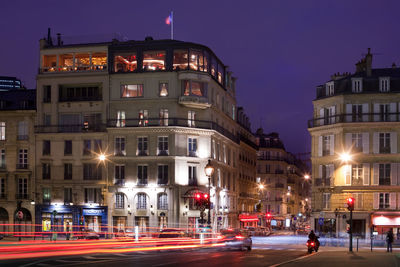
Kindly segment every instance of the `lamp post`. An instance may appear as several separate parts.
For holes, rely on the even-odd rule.
[[[212,176],[214,172],[214,168],[211,163],[211,160],[208,160],[208,162],[206,166],[205,167],[205,173],[208,178],[208,219],[207,223],[208,227],[211,227],[211,176]]]
[[[106,190],[107,190],[109,185],[108,176],[108,164],[106,164],[107,159],[107,155],[103,153],[100,153],[97,158],[99,162],[100,163],[104,164],[104,166],[106,169]],[[107,235],[106,233],[105,238],[109,237],[109,226],[107,226]],[[106,194],[105,192],[104,194]]]

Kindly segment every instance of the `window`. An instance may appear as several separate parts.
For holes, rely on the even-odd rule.
[[[41,189],[43,190],[43,203],[46,204],[50,204],[51,200],[51,189],[49,188],[45,188]]]
[[[196,113],[193,111],[188,111],[188,127],[195,127]]]
[[[391,168],[391,164],[379,164],[379,185],[390,185],[390,178]]]
[[[362,91],[362,79],[352,79],[352,92],[357,93],[363,92]]]
[[[0,122],[0,140],[6,140],[6,123],[4,122]]]
[[[131,84],[127,85],[121,85],[121,98],[130,98],[143,97],[143,84]]]
[[[168,109],[160,109],[159,118],[159,125],[162,126],[168,126]]]
[[[331,194],[329,193],[323,193],[323,209],[330,209],[330,202]]]
[[[141,210],[145,209],[143,210],[147,209],[147,195],[144,193],[138,193],[137,196],[137,209]]]
[[[207,83],[189,80],[184,80],[183,83],[183,95],[186,96],[190,96],[207,97]]]
[[[162,136],[158,137],[158,155],[160,156],[164,156],[168,155],[168,137],[166,136]]]
[[[59,91],[59,101],[62,102],[83,101],[98,101],[102,100],[102,91],[100,87],[101,86],[97,86],[93,85],[91,86],[82,86],[76,87],[64,86],[60,86]]]
[[[72,178],[72,163],[65,163],[64,166],[64,180],[71,180]]]
[[[390,137],[390,133],[379,133],[379,153],[384,154],[390,153],[391,151]]]
[[[390,78],[388,77],[383,77],[379,78],[380,91],[383,92],[389,92],[390,90]]]
[[[98,139],[95,139],[94,142],[94,152],[98,154],[102,153],[102,140]]]
[[[42,155],[50,155],[51,151],[51,148],[50,144],[51,146],[50,140],[43,140],[43,148]]]
[[[139,113],[139,126],[147,126],[148,124],[148,110],[140,110]]]
[[[167,185],[168,183],[168,165],[158,165],[158,182],[157,180],[158,185]]]
[[[94,113],[92,114],[85,114],[83,117],[83,129],[86,131],[93,130],[98,131],[96,130],[100,129],[101,121],[101,113]]]
[[[24,121],[20,121],[19,123],[18,121],[18,131],[17,140],[28,140],[29,135],[28,132],[28,122]]]
[[[50,85],[47,85],[43,86],[43,102],[45,103],[47,103],[51,102],[51,87]]]
[[[115,147],[114,154],[117,156],[124,156],[126,155],[125,144],[125,137],[116,137],[115,140]]]
[[[28,167],[28,150],[26,149],[19,149],[18,164],[18,168],[21,169],[27,169]]]
[[[166,193],[160,193],[158,194],[157,209],[162,210],[167,210],[168,208],[168,198]]]
[[[28,182],[27,178],[20,178],[18,179],[17,190],[17,198],[20,199],[27,199],[28,197]]]
[[[197,186],[197,167],[195,166],[188,166],[188,185],[191,186]]]
[[[122,193],[116,193],[115,196],[115,208],[118,209],[124,209],[124,194]]]
[[[129,54],[121,53],[123,54],[118,54],[114,56],[114,71],[117,72],[133,72],[137,70],[137,56],[135,52],[130,52]]]
[[[64,143],[64,155],[72,155],[72,140],[65,140]]]
[[[101,189],[99,188],[85,188],[84,191],[84,195],[85,203],[100,203],[102,198],[101,195]]]
[[[168,83],[161,82],[160,84],[159,82],[159,96],[162,97],[168,96]]]
[[[360,180],[363,179],[363,165],[361,164],[353,164],[352,167],[352,176],[353,182],[356,178],[356,180]]]
[[[5,185],[6,187],[6,179],[4,178],[0,178],[0,199],[4,199],[6,196],[6,190]]]
[[[331,139],[329,135],[327,136],[323,136],[323,147],[322,154],[323,156],[330,155],[331,151],[330,153],[331,140],[329,139]]]
[[[42,163],[42,179],[50,179],[51,175],[51,168],[49,163]]]
[[[362,108],[362,104],[355,104],[353,105],[352,106],[352,122],[359,122],[363,121],[362,116],[363,111]]]
[[[389,199],[390,195],[389,193],[379,193],[379,209],[388,209],[390,205]]]
[[[90,155],[91,153],[91,140],[83,140],[84,145],[83,150],[83,155]]]
[[[363,208],[363,193],[355,193],[353,194],[352,194],[355,200],[354,202],[355,206],[355,210],[362,210]]]
[[[125,118],[126,118],[125,115],[125,111],[117,111],[117,120],[116,127],[125,127],[125,121],[126,123]]]
[[[165,58],[166,54],[165,51],[144,51],[143,54],[143,69],[147,71],[165,70]]]
[[[333,95],[334,93],[334,82],[330,82],[326,84],[326,95],[329,96]]]
[[[64,188],[64,203],[67,204],[71,204],[73,202],[72,195],[72,188]]]
[[[173,70],[184,70],[188,69],[188,50],[183,50],[174,50],[173,59]]]
[[[362,152],[363,148],[363,146],[362,133],[352,133],[351,135],[352,147],[352,151],[357,152]]]
[[[138,181],[138,185],[147,185],[148,183],[147,170],[147,166],[145,165],[138,165],[137,170]]]
[[[125,165],[115,165],[115,184],[120,185],[124,185],[125,183]]]
[[[379,104],[379,117],[380,121],[389,121],[390,105],[391,104]]]
[[[94,163],[84,163],[83,166],[83,179],[86,180],[101,180],[102,178],[102,176],[101,167]]]
[[[49,114],[44,114],[43,121],[43,125],[46,126],[50,126],[51,124],[51,115]]]
[[[138,137],[138,150],[137,154],[140,156],[147,156],[148,154],[148,138],[146,137]]]
[[[2,169],[6,167],[5,153],[5,149],[0,149],[0,169]]]
[[[188,138],[188,148],[189,156],[191,156],[196,157],[197,155],[197,138]]]

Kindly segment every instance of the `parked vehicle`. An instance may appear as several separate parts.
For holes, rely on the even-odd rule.
[[[233,229],[229,229],[225,230],[222,230],[218,236],[217,237],[218,243],[223,243],[229,248],[236,248],[242,250],[247,249],[249,252],[252,248],[252,240],[250,236],[249,237],[249,232],[245,230]]]

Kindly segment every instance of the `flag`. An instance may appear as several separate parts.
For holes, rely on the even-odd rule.
[[[165,23],[168,25],[170,25],[172,22],[173,18],[172,17],[172,13],[165,19]]]

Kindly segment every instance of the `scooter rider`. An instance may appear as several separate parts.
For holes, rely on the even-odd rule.
[[[308,237],[311,241],[315,241],[316,236],[313,230],[311,230],[310,235],[309,233]]]

